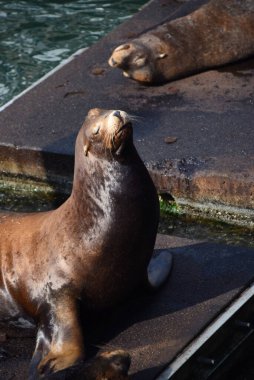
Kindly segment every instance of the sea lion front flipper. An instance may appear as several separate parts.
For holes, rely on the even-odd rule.
[[[169,275],[172,268],[173,261],[173,257],[169,250],[165,249],[156,249],[149,263],[147,270],[147,277],[149,286],[153,289],[156,289],[163,285],[164,283],[167,279]]]
[[[28,380],[37,380],[39,377],[37,369],[38,365],[40,362],[42,358],[43,354],[42,355],[42,350],[38,347],[38,343],[37,345],[32,358],[29,367]]]
[[[30,375],[29,379],[36,379],[35,374],[35,366],[38,376],[46,376],[50,374],[64,369],[74,365],[84,357],[83,339],[83,335],[80,328],[76,302],[74,297],[69,296],[67,297],[61,297],[56,300],[51,300],[50,305],[50,309],[47,315],[47,320],[43,320],[37,336],[37,344],[30,367]]]

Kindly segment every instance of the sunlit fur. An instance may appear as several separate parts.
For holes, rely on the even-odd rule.
[[[108,62],[111,67],[120,68],[125,76],[145,84],[160,84],[201,71],[230,63],[254,55],[254,0],[211,0],[192,13],[183,17],[169,21],[130,41],[117,47],[113,52]]]
[[[147,170],[133,145],[131,118],[125,111],[93,109],[88,114],[77,136],[75,148],[75,161],[73,185],[70,197],[57,209],[47,212],[5,215],[0,220],[0,318],[5,318],[9,315],[24,318],[29,317],[37,323],[38,331],[36,345],[29,372],[29,380],[33,380],[67,368],[84,359],[84,341],[80,315],[80,301],[84,304],[86,310],[98,310],[106,309],[122,301],[143,283],[148,281],[147,268],[153,253],[159,218],[159,204],[156,190]],[[126,378],[126,366],[120,367],[120,374],[113,356],[107,356],[110,373],[118,380]]]

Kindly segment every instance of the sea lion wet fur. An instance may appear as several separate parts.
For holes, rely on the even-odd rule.
[[[254,0],[212,0],[184,18],[179,18],[164,24],[117,48],[113,52],[109,60],[109,65],[122,69],[125,75],[139,82],[150,84],[159,84],[210,68],[216,67],[248,57],[254,54]]]
[[[82,299],[87,309],[99,309],[107,308],[121,300],[143,282],[151,279],[151,285],[156,287],[158,267],[154,266],[155,277],[148,274],[147,268],[153,252],[159,217],[159,205],[156,190],[148,173],[133,144],[131,120],[125,112],[93,109],[89,113],[77,137],[75,153],[75,167],[72,193],[67,201],[55,211],[21,215],[4,216],[0,220],[0,319],[16,318],[29,316],[35,320],[38,326],[36,346],[30,368],[30,379],[36,379],[38,375],[46,375],[67,368],[84,358],[83,338],[80,324],[78,304]],[[170,257],[163,251],[161,257],[163,262],[160,283],[166,279],[165,267],[170,267]],[[109,370],[112,373],[114,366]],[[122,376],[127,376],[125,371]]]

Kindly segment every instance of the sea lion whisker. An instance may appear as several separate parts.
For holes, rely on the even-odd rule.
[[[111,351],[119,350],[119,346],[114,345],[110,344],[108,345],[107,343],[107,350],[108,352]],[[105,350],[105,345],[96,344],[92,344],[91,346],[97,349],[101,350]]]
[[[142,118],[135,120],[136,121],[135,126],[135,128],[139,128],[140,126],[145,124],[145,118],[140,119]]]
[[[130,121],[138,121],[146,119],[142,116],[134,115],[129,115],[128,113],[128,117]]]

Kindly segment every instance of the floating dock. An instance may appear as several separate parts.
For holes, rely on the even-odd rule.
[[[73,157],[75,137],[87,113],[90,108],[121,109],[139,117],[134,133],[136,147],[151,173],[159,192],[170,196],[182,207],[187,207],[194,213],[253,227],[254,219],[254,127],[254,59],[208,71],[157,87],[146,87],[124,78],[119,70],[113,70],[106,63],[114,47],[131,39],[165,21],[176,18],[188,13],[201,5],[204,1],[153,0],[137,14],[87,50],[78,52],[65,63],[0,109],[0,182],[10,178],[17,178],[22,182],[33,180],[38,183],[47,181],[54,187],[61,187],[68,192],[73,172]],[[196,374],[189,378],[205,379],[217,375],[215,370],[234,348],[226,350],[219,358],[201,353],[206,343],[215,336],[215,332],[237,316],[242,307],[252,301],[254,274],[254,249],[235,246],[214,244],[204,240],[189,240],[174,236],[158,235],[157,247],[169,247],[174,256],[174,267],[169,281],[157,294],[149,295],[142,293],[127,301],[94,328],[94,333],[88,338],[91,352],[97,347],[101,349],[122,348],[130,352],[133,359],[131,369],[132,378],[138,380],[186,378],[192,369],[191,360],[195,358]],[[33,338],[11,338],[12,332],[3,344],[13,355],[1,363],[0,379],[25,379],[33,345]],[[170,145],[165,142],[168,137],[175,137],[176,141]],[[241,320],[238,326],[249,321]],[[241,347],[237,344],[229,347]]]

